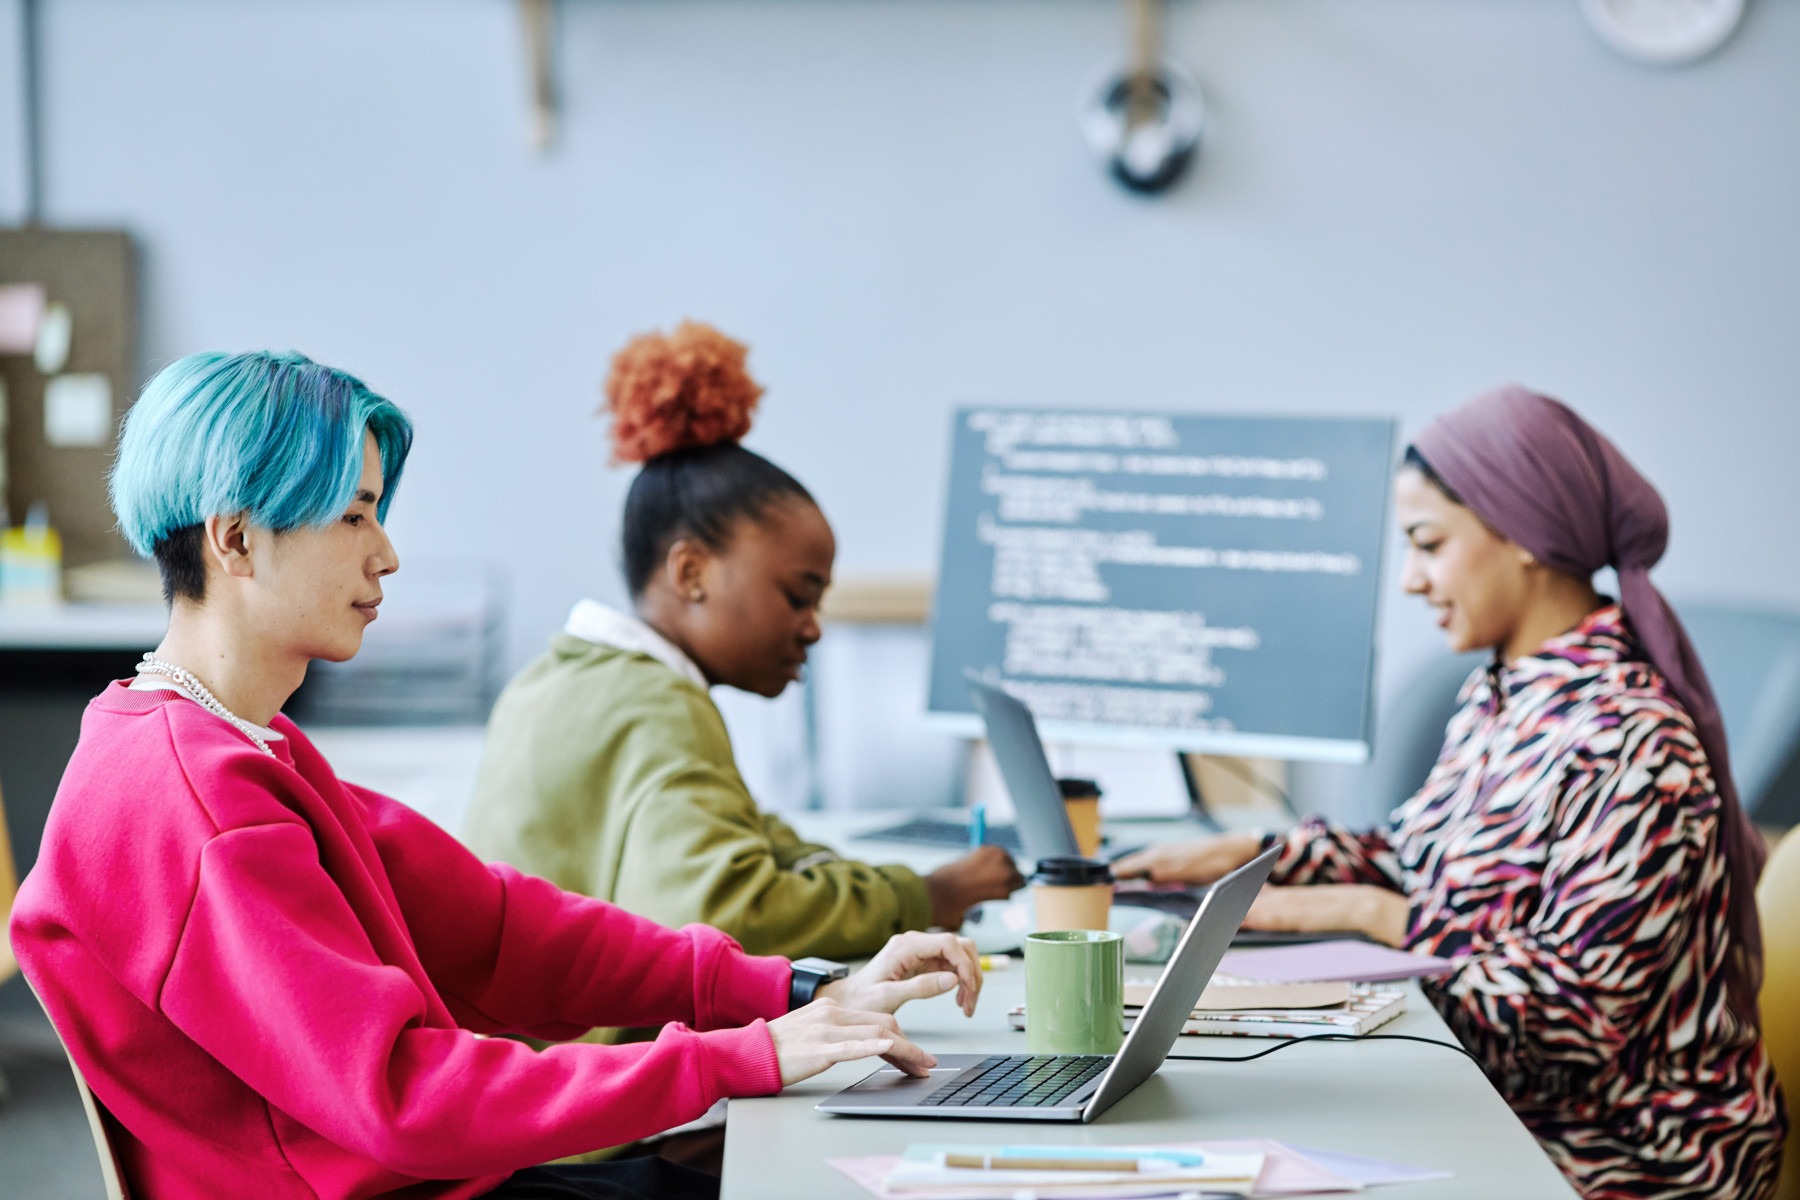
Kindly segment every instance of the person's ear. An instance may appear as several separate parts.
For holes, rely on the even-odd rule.
[[[1541,565],[1539,560],[1530,552],[1522,547],[1518,547],[1518,551],[1520,564],[1528,571],[1537,569]]]
[[[251,555],[252,534],[247,514],[241,513],[229,516],[211,516],[204,522],[202,547],[204,557],[217,566],[225,575],[246,578],[254,576],[254,567]]]
[[[706,597],[705,574],[712,557],[711,550],[695,538],[680,538],[671,543],[665,559],[664,576],[676,596],[683,601],[696,604],[705,602]]]

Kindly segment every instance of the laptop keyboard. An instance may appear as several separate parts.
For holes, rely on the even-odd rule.
[[[993,1056],[965,1071],[919,1101],[922,1106],[962,1107],[1038,1107],[1058,1104],[1106,1070],[1113,1060],[1111,1055],[1054,1055],[1046,1056]]]

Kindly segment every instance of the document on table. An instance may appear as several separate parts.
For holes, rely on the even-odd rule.
[[[1166,1146],[1047,1147],[950,1144],[915,1144],[892,1166],[882,1182],[887,1195],[898,1197],[946,1197],[950,1195],[1008,1200],[1022,1190],[1041,1197],[1143,1197],[1193,1192],[1232,1196],[1250,1196],[1262,1170],[1265,1156],[1259,1151],[1237,1153],[1178,1151]],[[976,1160],[995,1159],[996,1166],[953,1166],[947,1160]],[[1090,1163],[1081,1169],[1047,1167],[1048,1162],[1055,1161]],[[1128,1169],[1104,1165],[1136,1160]]]
[[[1207,1155],[1222,1164],[1260,1158],[1260,1168],[1251,1187],[1215,1188],[1202,1184],[1192,1185],[1205,1194],[1273,1196],[1358,1192],[1369,1186],[1453,1177],[1452,1172],[1285,1144],[1271,1139],[1239,1139],[1143,1146],[1087,1148],[1153,1156],[1156,1152]],[[976,1200],[1013,1194],[1006,1188],[961,1188],[951,1184],[924,1190],[896,1190],[891,1186],[893,1173],[907,1160],[897,1155],[828,1159],[827,1163],[879,1200],[890,1200],[929,1195],[935,1200]],[[1043,1196],[1129,1197],[1146,1195],[1142,1187],[1131,1191],[1131,1185],[1090,1184],[1072,1186],[1078,1190],[1040,1191]],[[935,1145],[931,1149],[967,1152],[982,1147]],[[926,1147],[908,1147],[916,1152]]]
[[[1380,982],[1441,974],[1454,968],[1449,960],[1360,941],[1338,940],[1291,946],[1228,951],[1217,970],[1236,976],[1270,982],[1333,981]]]

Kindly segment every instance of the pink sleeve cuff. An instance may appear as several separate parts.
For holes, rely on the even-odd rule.
[[[765,1022],[759,1019],[742,1028],[719,1030],[700,1035],[706,1047],[706,1060],[710,1084],[714,1090],[713,1099],[773,1095],[781,1090],[780,1069],[772,1037]]]

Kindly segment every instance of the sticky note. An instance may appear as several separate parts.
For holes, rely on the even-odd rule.
[[[106,446],[112,431],[113,416],[110,380],[106,375],[97,373],[77,373],[56,376],[47,381],[44,402],[44,432],[47,443],[54,447]]]
[[[71,346],[73,322],[71,310],[64,303],[52,302],[44,305],[39,322],[33,353],[34,361],[40,372],[46,375],[54,375],[62,371],[67,362]]]
[[[47,296],[42,284],[0,284],[0,354],[24,354],[34,352]]]

